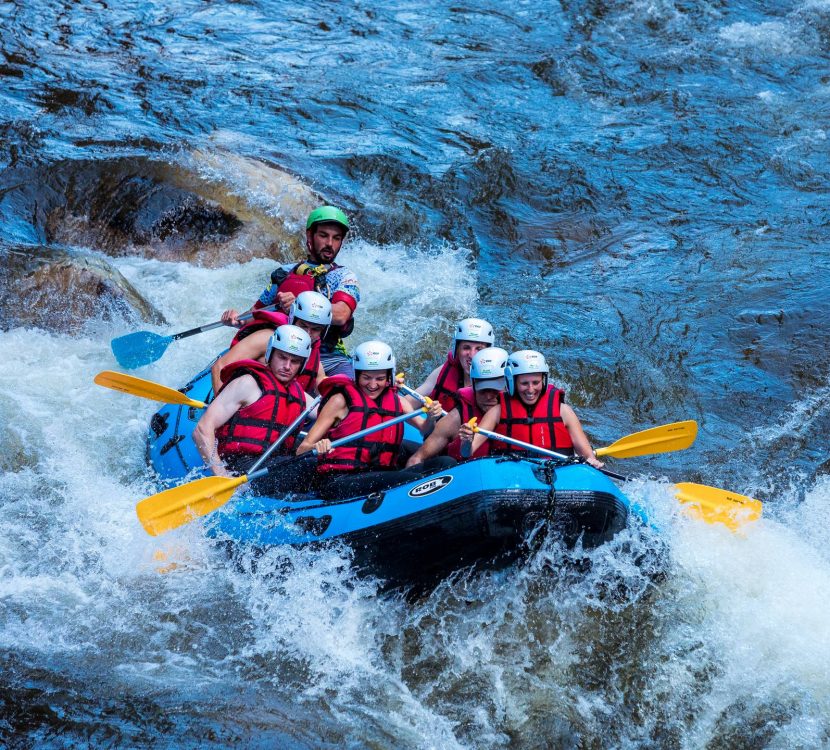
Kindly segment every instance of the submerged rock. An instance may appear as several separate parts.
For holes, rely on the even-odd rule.
[[[109,320],[116,316],[138,318],[146,322],[161,325],[167,323],[164,318],[121,274],[104,260],[91,254],[78,253],[59,248],[18,246],[0,254],[0,331],[20,326],[29,326],[73,332],[78,331],[87,320],[94,318]]]

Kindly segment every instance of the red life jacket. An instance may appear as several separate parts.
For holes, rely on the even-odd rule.
[[[275,270],[271,276],[272,283],[276,284],[278,293],[291,292],[295,297],[305,291],[316,291],[328,297],[326,293],[326,275],[328,271],[340,267],[332,262],[330,269],[323,269],[319,272],[315,272],[321,265],[314,266],[310,262],[304,261],[294,266],[288,273],[281,267]]]
[[[500,395],[501,415],[495,432],[544,448],[568,455],[574,455],[573,442],[561,416],[560,408],[565,392],[550,385],[532,408],[527,407],[517,395],[509,396],[505,391]],[[526,450],[517,446],[494,440],[491,449],[492,453]]]
[[[303,291],[317,291],[329,299],[331,296],[328,289],[326,278],[328,272],[341,267],[333,262],[327,270],[320,265],[316,266],[307,261],[302,261],[287,272],[281,267],[272,272],[271,277],[272,284],[276,285],[278,293],[290,292],[296,297]],[[349,335],[354,327],[354,317],[352,316],[343,326],[331,324],[324,338],[325,343],[333,347],[343,338]],[[316,270],[320,268],[324,268],[320,273]]]
[[[286,386],[279,382],[268,367],[254,360],[241,360],[225,366],[220,373],[225,385],[237,377],[247,374],[253,376],[263,394],[258,400],[241,409],[216,431],[219,455],[223,458],[228,455],[261,455],[305,409],[305,395],[300,384],[294,379]],[[279,450],[283,453],[291,452],[294,445],[294,436],[286,438]]]
[[[324,399],[320,408],[337,392],[344,396],[348,410],[346,417],[328,432],[327,437],[334,441],[405,413],[395,388],[389,387],[382,392],[379,403],[367,397],[350,378],[344,375],[335,375],[320,381],[319,390]],[[334,449],[320,458],[317,469],[319,473],[365,471],[382,468],[395,468],[404,431],[402,422]]]
[[[283,312],[259,310],[254,310],[252,319],[241,328],[231,342],[231,348],[249,335],[257,331],[267,329],[274,330],[281,325],[288,324],[288,317]],[[314,393],[316,387],[320,356],[321,340],[312,343],[312,350],[303,368],[295,378],[306,393]]]
[[[238,330],[230,345],[232,347],[251,334],[257,331],[265,329],[275,330],[281,325],[288,324],[288,316],[281,312],[270,310],[252,310],[253,317]]]
[[[454,355],[450,352],[438,375],[435,386],[430,396],[433,400],[438,400],[441,404],[445,411],[449,411],[455,407],[455,399],[458,392],[464,385],[464,371],[461,364]]]
[[[479,422],[485,413],[476,404],[474,391],[472,387],[461,388],[457,393],[456,406],[459,412],[462,424],[468,422],[475,416]],[[464,461],[469,459],[462,457],[460,449],[461,445],[460,437],[457,437],[448,444],[446,451],[449,456],[459,461]],[[490,440],[483,443],[475,452],[471,457],[472,458],[487,456],[490,454]]]
[[[306,362],[303,368],[298,374],[296,379],[306,393],[314,393],[317,385],[317,379],[320,363],[320,358],[321,340],[317,339],[312,345],[311,353]]]

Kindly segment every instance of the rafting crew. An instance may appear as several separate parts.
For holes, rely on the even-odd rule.
[[[445,410],[449,412],[455,407],[456,394],[462,388],[471,387],[470,368],[474,355],[481,350],[494,345],[495,340],[493,328],[487,321],[477,318],[466,318],[458,323],[455,330],[452,344],[444,363],[435,368],[421,385],[414,389],[420,394],[439,401]],[[417,399],[409,397],[411,404],[417,405]]]
[[[219,476],[231,476],[235,473],[244,473],[255,459],[262,454],[303,411],[311,400],[297,379],[312,352],[312,343],[308,333],[295,325],[281,325],[271,335],[265,357],[266,365],[254,359],[240,360],[227,365],[221,373],[223,385],[198,422],[192,434],[196,447],[213,474]],[[278,480],[279,488],[270,485],[269,489],[291,490],[292,477],[283,472],[270,472],[268,476]],[[290,435],[277,450],[282,455],[293,453],[294,437]]]
[[[353,373],[350,359],[347,355],[343,339],[350,334],[354,326],[353,314],[360,300],[360,294],[357,276],[352,271],[334,262],[349,230],[348,219],[341,209],[326,205],[311,211],[306,221],[306,259],[299,263],[283,264],[271,273],[270,282],[249,312],[273,305],[287,315],[295,299],[304,291],[317,291],[330,301],[332,320],[321,347],[320,357],[326,375],[344,374],[351,377]],[[239,312],[233,309],[223,311],[221,320],[228,325],[239,327]]]
[[[395,358],[390,346],[380,341],[367,341],[356,347],[353,353],[354,380],[342,375],[327,378],[318,385],[323,399],[316,421],[297,450],[298,456],[315,449],[318,456],[316,485],[325,499],[335,499],[369,494],[454,465],[455,461],[446,457],[440,457],[403,469],[401,451],[404,431],[402,422],[332,450],[331,442],[415,410],[408,401],[400,397],[394,384]],[[427,418],[413,417],[411,421],[423,432],[427,432],[441,413],[441,404],[434,400],[428,409]]]
[[[316,383],[325,377],[320,354],[322,342],[332,322],[332,306],[328,299],[318,292],[306,291],[300,293],[292,303],[288,315],[280,311],[259,309],[252,311],[253,318],[242,326],[231,341],[230,348],[211,365],[211,377],[214,393],[218,393],[222,383],[220,375],[224,368],[231,363],[246,359],[265,362],[265,356],[272,334],[279,326],[288,324],[295,325],[308,333],[312,343],[311,353],[297,379],[307,393],[316,394]]]
[[[479,351],[473,356],[470,367],[471,386],[462,388],[456,393],[455,406],[436,425],[434,430],[410,458],[406,465],[413,465],[444,453],[457,461],[468,460],[461,453],[460,427],[474,418],[480,421],[489,410],[499,403],[500,394],[506,389],[505,369],[508,358],[508,352],[500,347],[493,346]],[[490,442],[484,442],[471,457],[476,458],[490,455]]]
[[[549,368],[542,353],[531,350],[523,350],[510,354],[505,369],[506,391],[500,394],[498,403],[492,406],[480,420],[478,427],[568,456],[577,454],[594,467],[601,468],[604,464],[598,460],[573,409],[564,402],[564,392],[549,383]],[[462,422],[459,432],[462,455],[475,454],[488,440],[487,436],[475,432],[469,424]],[[512,444],[491,439],[490,453],[501,453],[526,450]]]

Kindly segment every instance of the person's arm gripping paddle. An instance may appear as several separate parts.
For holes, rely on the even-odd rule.
[[[215,475],[227,477],[231,475],[218,455],[216,447],[216,431],[226,423],[241,409],[255,402],[263,395],[253,376],[243,375],[230,382],[214,399],[193,430],[193,440],[205,463]]]

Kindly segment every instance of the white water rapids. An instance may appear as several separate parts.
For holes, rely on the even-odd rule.
[[[830,479],[820,479],[803,497],[779,497],[762,520],[738,534],[679,516],[665,476],[633,479],[624,489],[648,508],[662,532],[624,532],[615,542],[590,554],[590,570],[562,564],[571,555],[549,541],[525,567],[452,579],[416,603],[377,593],[377,583],[352,576],[346,550],[270,552],[251,571],[245,558],[233,563],[203,538],[198,522],[156,540],[146,536],[135,517],[134,503],[156,490],[144,461],[144,439],[153,403],[96,387],[91,378],[102,369],[115,368],[108,342],[126,327],[92,322],[81,336],[19,328],[0,334],[0,637],[9,699],[28,699],[71,721],[78,736],[130,745],[167,738],[177,746],[240,742],[254,746],[534,747],[537,738],[569,748],[592,742],[605,746],[723,746],[816,747],[827,745],[830,728],[830,632],[826,603],[830,597]],[[355,340],[376,335],[391,342],[414,380],[442,356],[450,321],[476,310],[476,275],[458,273],[459,257],[445,248],[377,247],[357,240],[341,257],[364,281],[365,300]],[[217,271],[128,257],[116,262],[122,273],[174,323],[167,333],[216,320],[224,306],[246,307],[257,295],[272,264],[262,260]],[[172,343],[163,358],[136,374],[176,388],[225,344],[231,332],[222,329]],[[655,548],[661,538],[668,549],[663,576],[653,581],[634,564],[639,552]],[[57,743],[45,727],[39,735],[43,743]]]

